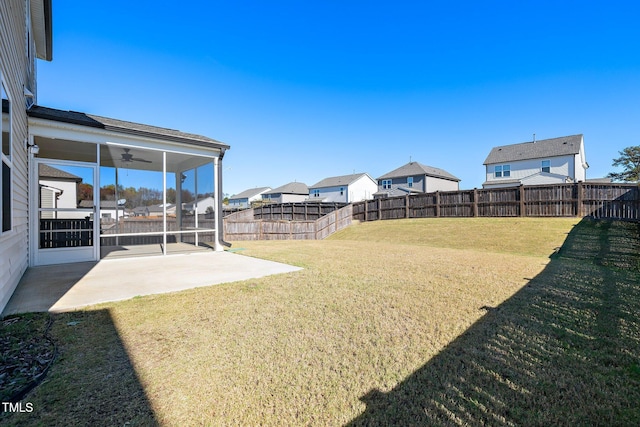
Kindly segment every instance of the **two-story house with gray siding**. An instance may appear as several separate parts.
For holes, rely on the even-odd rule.
[[[228,208],[235,209],[246,209],[250,207],[252,202],[261,201],[262,199],[262,194],[272,189],[269,187],[257,187],[255,188],[246,190],[229,198],[228,204]]]
[[[262,201],[270,203],[289,203],[302,202],[308,199],[309,195],[309,188],[305,183],[297,182],[292,182],[266,192],[262,194]]]
[[[354,174],[326,178],[315,184],[309,187],[309,201],[349,203],[372,199],[374,194],[377,190],[377,182],[366,173],[358,173]]]
[[[377,198],[401,196],[413,193],[425,193],[439,191],[455,191],[459,190],[459,179],[445,170],[415,162],[410,162],[378,178],[378,191],[373,195]]]
[[[540,185],[582,181],[586,181],[586,171],[589,166],[586,160],[584,147],[583,134],[575,135],[495,147],[494,147],[489,154],[484,163],[486,170],[486,178],[482,188],[494,188],[525,185]]]

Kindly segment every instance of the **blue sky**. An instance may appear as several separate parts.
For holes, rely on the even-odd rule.
[[[257,186],[276,187],[295,180],[313,184],[328,176],[367,171],[374,179],[412,160],[444,169],[461,178],[460,188],[480,188],[484,178],[483,162],[493,146],[530,141],[533,133],[540,139],[583,133],[590,178],[602,177],[612,170],[611,161],[624,147],[640,144],[640,54],[640,7],[636,2],[532,1],[435,2],[431,1],[194,1],[185,3],[132,1],[87,2],[53,0],[53,61],[38,63],[38,103],[50,107],[78,111],[198,133],[232,145],[224,160],[224,192],[232,194]]]

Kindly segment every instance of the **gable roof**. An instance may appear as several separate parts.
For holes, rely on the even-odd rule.
[[[583,138],[582,134],[568,136],[555,138],[495,147],[493,148],[484,162],[484,165],[497,163],[553,157],[569,155],[575,155],[580,153],[581,145]]]
[[[322,188],[326,187],[347,186],[351,184],[359,179],[364,176],[368,177],[368,173],[357,173],[355,174],[345,175],[326,178],[317,183],[309,188]]]
[[[410,162],[378,178],[378,180],[383,179],[414,176],[419,175],[425,175],[455,181],[459,181],[461,180],[443,169],[425,165],[417,162]]]
[[[200,135],[187,133],[172,129],[119,120],[80,112],[59,110],[42,106],[34,105],[27,112],[29,117],[55,121],[89,127],[103,129],[108,131],[138,136],[156,138],[186,144],[211,148],[219,148],[223,150],[230,149],[229,145],[223,143],[214,139]]]
[[[43,163],[40,163],[38,171],[39,177],[47,179],[69,181],[82,182],[82,178],[62,170],[55,168]]]
[[[309,195],[309,189],[307,185],[303,183],[299,182],[292,182],[287,184],[286,184],[264,193],[262,194],[292,194]]]
[[[246,190],[240,193],[229,198],[229,200],[234,200],[239,199],[250,198],[261,194],[271,189],[270,187],[258,187],[252,189]]]

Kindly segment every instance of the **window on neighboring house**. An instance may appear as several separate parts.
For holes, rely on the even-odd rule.
[[[0,187],[2,192],[2,196],[0,200],[0,215],[2,227],[0,233],[11,230],[12,226],[12,217],[11,201],[12,197],[11,190],[11,172],[12,164],[11,159],[12,151],[11,124],[11,105],[3,81],[1,85],[2,118],[0,121],[0,130],[2,134],[2,150],[0,154],[1,159],[2,171],[0,177]]]
[[[319,197],[320,195],[320,190],[318,189],[313,189],[312,192],[312,197]]]
[[[382,188],[385,189],[391,189],[391,186],[392,180],[388,179],[386,180],[382,180]]]
[[[543,160],[542,163],[541,167],[541,171],[544,172],[550,173],[550,160]]]
[[[510,175],[510,165],[498,165],[494,167],[494,177],[496,178],[505,177],[509,177]]]
[[[343,196],[344,194],[344,187],[340,187],[340,196]]]
[[[409,188],[413,187],[413,177],[407,177],[407,185]]]

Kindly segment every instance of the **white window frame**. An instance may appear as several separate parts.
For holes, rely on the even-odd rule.
[[[543,172],[550,173],[551,169],[550,160],[542,160],[541,163],[541,172]]]
[[[320,190],[318,189],[312,189],[312,197],[319,197],[320,195]]]
[[[0,236],[9,233],[13,230],[14,224],[13,211],[11,204],[13,197],[13,163],[12,165],[13,154],[12,109],[13,111],[11,98],[4,81],[4,77],[0,72],[0,81],[1,89],[9,103],[8,121],[9,137],[8,156],[3,153],[1,139],[4,126],[2,118],[1,105],[0,108]],[[4,230],[4,219],[3,215],[4,209],[3,203],[4,195],[4,164],[9,168],[9,182],[8,186],[9,198],[9,223],[10,227],[6,230]]]
[[[343,196],[344,194],[344,187],[340,187],[340,196]]]
[[[382,181],[382,188],[386,190],[389,189],[391,189],[392,184],[392,180],[390,179],[385,179],[383,180]]]
[[[413,186],[413,177],[407,177],[407,186],[410,188],[414,187]]]
[[[494,178],[503,178],[510,177],[510,166],[511,165],[508,164],[504,165],[498,165],[494,166]]]

